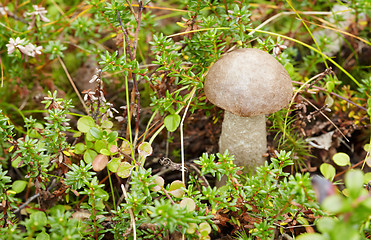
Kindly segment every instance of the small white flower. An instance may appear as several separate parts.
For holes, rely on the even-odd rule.
[[[98,98],[94,97],[95,92],[94,91],[90,91],[90,90],[86,92],[84,96],[84,101],[87,101],[89,99],[92,101],[94,101]]]
[[[0,15],[6,15],[7,11],[9,10],[7,6],[3,7],[0,7]]]
[[[101,94],[100,99],[101,101],[105,103],[107,102],[102,91],[100,91],[100,96]]]
[[[112,107],[112,109],[111,107],[112,111],[116,112],[114,113],[119,113],[116,109]]]
[[[118,116],[114,118],[119,122],[123,122],[124,121],[124,117],[120,116]]]
[[[29,56],[35,57],[36,54],[41,54],[42,46],[36,46],[30,43],[26,45],[26,49],[27,48],[29,52]]]
[[[14,52],[16,48],[22,47],[25,48],[21,45],[23,45],[25,41],[26,40],[20,39],[18,36],[15,40],[12,38],[9,39],[9,43],[7,44],[6,45],[8,52],[8,54],[10,54]]]
[[[109,109],[108,108],[106,112],[110,118],[113,118],[113,114],[110,108]]]
[[[36,46],[31,43],[26,44],[28,45],[23,45],[25,44],[25,40],[18,37],[15,40],[12,38],[9,39],[9,43],[5,45],[7,46],[8,54],[14,53],[15,49],[19,49],[19,51],[26,55],[34,57],[37,54],[41,54],[42,46]]]
[[[50,20],[44,15],[48,12],[47,11],[44,7],[40,7],[36,5],[33,5],[33,7],[35,11],[30,13],[25,13],[26,16],[31,16],[31,18],[35,18],[36,15],[40,15],[39,16],[41,20],[42,21],[46,22],[50,22]]]
[[[41,50],[44,48],[42,46],[38,46],[34,48],[34,53],[40,55],[41,54]]]
[[[89,83],[91,83],[95,82],[98,77],[97,75],[92,75],[94,76],[90,79],[92,80],[89,80]]]
[[[287,48],[287,46],[283,45],[276,45],[273,49],[273,53],[275,57],[276,55],[276,57],[280,55],[282,53],[282,49],[283,50]]]
[[[30,56],[31,56],[29,49],[29,45],[28,47],[20,45],[17,47],[23,54]]]
[[[36,48],[33,44],[29,43],[25,46],[25,48],[27,52],[24,52],[26,55],[34,57],[35,55],[35,48]]]

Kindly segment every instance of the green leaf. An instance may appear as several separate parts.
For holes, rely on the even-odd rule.
[[[292,76],[295,72],[295,70],[292,64],[288,62],[286,62],[284,66],[284,67],[290,76]]]
[[[109,194],[104,190],[100,188],[99,187],[96,191],[95,195],[100,197],[98,198],[105,200],[103,201],[108,201],[109,197]]]
[[[88,146],[88,143],[93,141],[98,140],[90,133],[92,132],[88,131],[85,136],[86,143]],[[89,149],[89,146],[88,147]]]
[[[339,166],[344,166],[349,165],[350,167],[350,157],[345,153],[340,152],[335,154],[334,154],[332,159],[333,159],[334,162]]]
[[[139,155],[143,158],[144,157],[150,156],[151,155],[153,150],[151,146],[148,142],[142,142],[138,147],[138,151]]]
[[[113,127],[113,122],[112,122],[108,120],[107,120],[105,121],[101,124],[101,126],[102,128],[109,129]]]
[[[178,127],[180,123],[181,119],[181,117],[177,114],[173,114],[166,116],[164,120],[164,124],[168,131],[170,132],[174,132]]]
[[[28,183],[27,181],[21,180],[17,180],[15,181],[14,181],[12,185],[12,189],[17,193],[19,193],[23,191],[26,187]]]
[[[84,161],[88,164],[88,163],[92,163],[95,157],[98,155],[96,151],[89,149],[87,150],[86,150],[83,156]]]
[[[190,223],[188,228],[186,229],[186,233],[191,234],[195,233],[197,228],[197,224],[193,223]]]
[[[115,174],[118,170],[119,166],[121,162],[121,159],[117,158],[112,158],[107,165],[107,169],[112,172],[115,172]]]
[[[40,211],[36,211],[38,212],[31,213],[30,218],[30,220],[35,228],[38,229],[42,229],[46,224],[47,226],[47,218],[45,213]]]
[[[41,231],[43,232],[37,234],[36,240],[50,240],[50,238],[49,233],[48,235],[45,231]]]
[[[87,148],[85,144],[81,143],[77,143],[75,146],[75,154],[82,154]]]
[[[88,116],[83,116],[85,117],[80,118],[77,123],[77,127],[79,131],[86,133],[90,130],[90,128],[95,126],[95,122],[92,117]]]
[[[365,173],[364,178],[364,184],[368,184],[371,180],[371,172],[367,172],[369,173]]]
[[[175,197],[179,198],[183,196],[184,194],[184,190],[181,188],[185,188],[185,186],[183,182],[179,180],[177,180],[173,181],[170,185],[169,189],[169,193],[173,195]]]
[[[108,142],[110,143],[116,141],[116,140],[118,136],[118,132],[117,131],[113,131],[109,133],[107,139]]]
[[[117,171],[117,175],[122,178],[126,178],[129,177],[133,168],[133,166],[127,162],[122,162],[119,166]]]
[[[339,195],[333,195],[324,199],[323,203],[322,204],[323,209],[324,209],[331,212],[335,214],[341,212],[341,211],[345,206],[344,207],[344,202],[343,198]]]
[[[332,92],[335,86],[335,83],[332,81],[327,81],[326,86],[327,92]]]
[[[309,225],[309,223],[307,219],[303,217],[298,217],[297,220],[300,224],[305,225]]]
[[[364,179],[363,177],[363,173],[362,171],[357,169],[358,170],[353,169],[346,173],[345,178],[345,182],[346,188],[347,188],[350,195],[353,199],[358,198],[363,188]]]
[[[89,131],[90,134],[96,139],[102,139],[103,135],[102,131],[99,129],[95,127],[91,127]]]
[[[110,156],[112,153],[108,150],[104,148],[100,150],[99,153],[104,154],[102,155]]]
[[[210,225],[208,224],[210,223],[204,222],[203,222],[199,224],[199,229],[200,233],[205,232],[207,233],[207,235],[211,233],[211,229],[212,230]]]
[[[12,167],[16,168],[23,167],[25,165],[22,161],[22,158],[20,157],[18,157],[11,162]]]
[[[336,173],[336,169],[331,165],[327,163],[322,163],[324,164],[321,164],[320,168],[320,172],[321,172],[323,176],[331,181],[333,181],[334,177]]]
[[[300,235],[296,238],[294,239],[298,240],[327,240],[329,239],[325,237],[318,233],[305,233]]]
[[[96,152],[100,152],[103,149],[107,149],[108,145],[107,141],[105,140],[97,140],[94,145],[94,149]]]
[[[90,141],[86,142],[87,149],[88,148],[93,148],[94,147],[94,143]]]
[[[160,176],[157,175],[156,178],[155,178],[153,183],[156,184],[156,185],[151,188],[151,190],[157,192],[155,191],[159,191],[163,188],[164,184],[164,179]]]
[[[193,199],[189,198],[184,198],[179,204],[181,208],[183,208],[187,207],[187,210],[190,212],[195,210],[196,206],[196,205]]]
[[[37,131],[36,129],[31,129],[29,135],[31,138],[40,138],[41,136]]]
[[[318,229],[321,233],[327,233],[333,230],[336,223],[334,218],[328,217],[321,217],[323,218],[319,218],[316,224],[316,225]]]
[[[74,138],[79,138],[82,134],[82,132],[75,132],[73,135]]]

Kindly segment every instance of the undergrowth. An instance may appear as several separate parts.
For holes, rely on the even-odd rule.
[[[1,79],[0,104],[0,239],[54,239],[219,239],[226,237],[242,239],[365,239],[370,237],[370,156],[371,76],[366,52],[370,50],[370,6],[368,1],[333,2],[325,1],[277,1],[274,6],[270,2],[224,1],[61,1],[3,1],[0,6]],[[208,102],[203,91],[204,79],[210,66],[226,53],[239,48],[257,48],[272,54],[285,68],[293,81],[294,94],[288,107],[267,117],[269,127],[267,161],[250,175],[244,174],[242,168],[233,164],[234,156],[228,153],[218,153],[216,145],[224,112]],[[213,185],[223,177],[226,185],[218,188]]]

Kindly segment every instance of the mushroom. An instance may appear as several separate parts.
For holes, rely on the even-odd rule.
[[[290,77],[284,67],[271,55],[261,50],[251,48],[249,49],[241,49],[235,50],[223,56],[211,66],[205,79],[204,88],[206,96],[211,103],[225,110],[224,119],[222,125],[222,132],[219,141],[219,152],[223,153],[226,149],[235,156],[235,164],[239,166],[246,166],[245,170],[253,171],[256,167],[264,164],[267,147],[265,114],[271,114],[281,109],[287,105],[292,97],[293,89]]]

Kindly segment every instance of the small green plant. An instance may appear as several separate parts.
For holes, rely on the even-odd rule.
[[[371,216],[371,199],[368,193],[364,187],[364,183],[365,177],[362,171],[358,170],[351,170],[345,174],[345,188],[343,191],[346,195],[337,194],[327,197],[322,204],[322,208],[330,215],[327,217],[318,219],[316,225],[320,233],[307,233],[300,236],[296,239],[302,240],[311,239],[325,240],[336,239],[366,239],[370,234],[371,230],[370,226]]]
[[[328,11],[336,5],[330,1],[277,1],[275,5],[232,0],[122,1],[18,1],[3,1],[0,6],[1,49],[0,72],[0,235],[13,239],[168,239],[217,239],[223,232],[232,235],[240,233],[242,239],[274,239],[285,234],[293,236],[293,229],[317,225],[319,233],[311,236],[331,239],[339,236],[343,229],[351,227],[348,237],[363,238],[369,234],[369,219],[364,212],[369,210],[369,198],[361,188],[359,172],[348,171],[345,194],[327,199],[320,208],[315,199],[308,173],[294,173],[298,164],[305,171],[314,151],[304,139],[328,131],[331,126],[314,120],[330,107],[332,111],[329,115],[347,136],[354,130],[367,132],[371,115],[370,76],[360,50],[371,44],[366,40],[369,32],[367,1],[353,1],[348,4],[351,24],[344,29],[334,26],[344,18]],[[289,108],[270,116],[268,121],[277,135],[269,147],[270,161],[256,170],[254,176],[245,176],[228,153],[206,154],[215,151],[218,134],[217,123],[222,117],[221,111],[206,100],[203,88],[205,76],[211,65],[229,51],[251,47],[261,49],[271,54],[284,65],[294,83],[295,93]],[[325,35],[316,44],[312,32],[329,28],[344,40],[343,48],[333,56],[324,56],[332,43]],[[349,157],[339,152],[333,159],[336,165],[352,168]],[[325,177],[332,180],[336,173],[331,165],[324,164],[319,168]],[[213,186],[213,180],[227,178],[225,186],[218,188]],[[366,145],[365,165],[369,161],[370,147]],[[178,181],[178,171],[189,177]],[[370,174],[365,174],[364,183],[370,180]],[[316,132],[310,132],[318,126],[325,126]],[[331,16],[336,21],[326,26]],[[167,164],[157,166],[156,159]],[[187,151],[195,145],[198,151]]]

